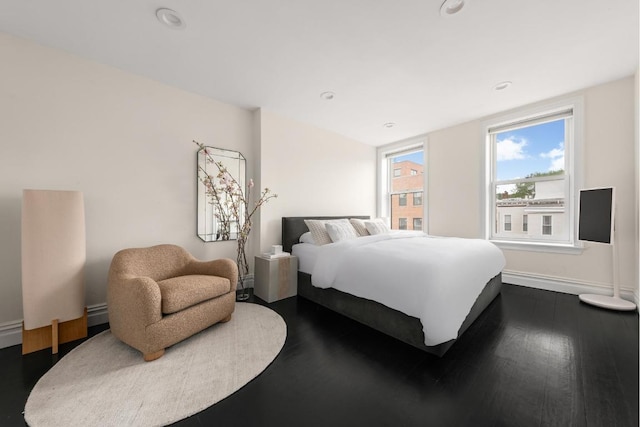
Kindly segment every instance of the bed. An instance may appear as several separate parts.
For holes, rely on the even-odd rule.
[[[312,275],[308,272],[298,271],[298,296],[307,299],[420,349],[440,357],[444,355],[456,341],[480,315],[499,294],[502,286],[501,273],[499,272],[485,283],[453,338],[434,345],[427,345],[421,319],[404,313],[374,300],[353,295],[331,287],[325,288],[316,287],[312,283]],[[298,244],[301,236],[309,230],[304,219],[331,220],[348,218],[369,219],[369,216],[326,216],[282,217],[282,244],[285,251],[292,252],[293,246]]]

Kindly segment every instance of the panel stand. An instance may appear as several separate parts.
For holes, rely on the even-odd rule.
[[[609,296],[593,294],[583,294],[579,295],[580,301],[596,306],[607,309],[622,311],[631,311],[636,309],[636,305],[632,302],[620,298],[619,285],[618,257],[617,246],[614,239],[614,243],[612,246],[612,257],[613,279],[613,296]]]
[[[579,295],[579,299],[584,302],[589,304],[603,308],[614,310],[623,311],[631,311],[635,310],[636,306],[634,303],[623,299],[614,293],[614,296],[609,296],[593,294],[583,294]]]
[[[52,347],[52,354],[58,354],[58,345],[88,337],[87,320],[87,308],[85,307],[83,316],[77,319],[59,323],[58,319],[54,319],[50,325],[30,330],[24,329],[24,321],[22,328],[22,355]]]

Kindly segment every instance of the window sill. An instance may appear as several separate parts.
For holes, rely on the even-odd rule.
[[[533,252],[558,253],[565,254],[578,255],[582,254],[584,248],[580,242],[575,245],[567,244],[536,242],[504,241],[506,240],[489,240],[501,249],[510,250],[517,250]]]

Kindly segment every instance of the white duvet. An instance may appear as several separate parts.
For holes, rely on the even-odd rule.
[[[391,308],[420,319],[422,323],[426,345],[433,346],[456,338],[459,329],[474,303],[488,281],[499,273],[505,265],[505,259],[501,251],[493,244],[485,240],[437,237],[432,237],[420,232],[406,232],[397,234],[367,236],[322,246],[312,272],[312,285],[322,288],[332,287],[350,294],[379,302]]]

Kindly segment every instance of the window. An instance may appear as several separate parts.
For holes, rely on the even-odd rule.
[[[379,194],[377,216],[390,218],[391,229],[409,229],[412,225],[414,218],[424,219],[424,204],[426,203],[424,189],[426,175],[424,171],[424,163],[425,153],[423,149],[423,140],[414,140],[409,142],[405,141],[378,148],[378,188]],[[400,219],[404,219],[402,225]]]
[[[545,235],[552,235],[552,216],[550,215],[543,215],[542,218],[542,234]]]
[[[422,230],[422,218],[413,218],[413,230]]]
[[[398,229],[401,230],[407,230],[407,218],[399,218],[399,225]]]
[[[576,246],[575,234],[576,214],[574,204],[576,190],[580,188],[579,161],[582,136],[582,99],[575,98],[538,108],[526,110],[485,123],[487,153],[486,236],[502,244],[542,243],[559,248]],[[554,224],[552,234],[551,220]]]

